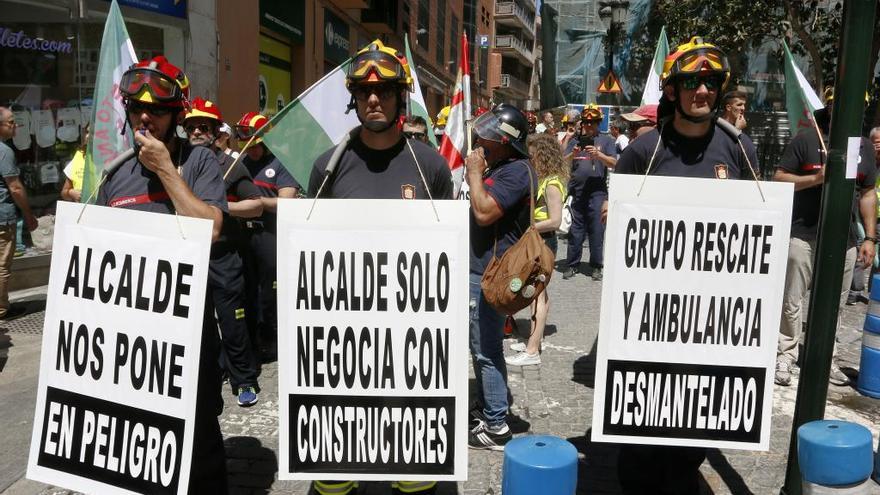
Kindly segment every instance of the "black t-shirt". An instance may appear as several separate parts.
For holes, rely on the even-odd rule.
[[[367,147],[358,137],[350,142],[321,194],[321,198],[354,199],[429,199],[410,149],[406,146],[407,139],[402,139],[389,149],[375,150]],[[441,155],[430,146],[420,141],[409,139],[410,144],[434,199],[452,199],[453,187],[450,169]],[[310,176],[308,196],[314,198],[323,180],[326,167],[335,146],[316,159]]]
[[[107,177],[99,191],[97,204],[106,206],[126,208],[159,213],[174,213],[173,203],[157,175],[141,165],[136,156],[123,163]],[[175,164],[182,164],[180,171],[181,177],[197,198],[212,206],[219,208],[224,213],[228,211],[224,184],[221,177],[220,167],[214,152],[202,146],[191,147],[186,141],[180,140],[178,151],[170,153]]]
[[[231,203],[261,197],[261,191],[254,183],[247,168],[240,161],[230,170],[231,166],[235,163],[235,159],[222,151],[218,151],[217,156],[226,188],[226,194],[227,202]],[[227,214],[225,217],[219,241],[226,241],[237,242],[241,239],[242,231],[240,220]]]
[[[801,132],[792,139],[784,151],[778,167],[787,172],[801,176],[814,174],[820,171],[824,162],[817,133],[811,130],[806,130]],[[791,236],[808,241],[815,240],[817,235],[823,186],[816,186],[794,192],[792,215]],[[854,219],[859,215],[858,200],[860,190],[871,187],[875,184],[877,173],[871,144],[866,138],[861,138],[859,161],[857,169],[856,188],[852,213]],[[855,245],[856,233],[851,227],[849,243],[850,247]]]
[[[593,158],[583,150],[579,150],[572,160],[571,178],[568,185],[571,196],[579,196],[582,191],[590,192],[598,190],[607,191],[607,167],[601,160]],[[594,145],[603,153],[612,157],[617,156],[615,140],[606,135],[597,135],[594,139]],[[578,145],[578,139],[574,138],[569,141],[564,154],[568,155],[574,151],[574,147]]]
[[[657,152],[650,170],[651,175],[703,178],[736,179],[753,179],[752,173],[749,169],[745,155],[736,140],[716,124],[711,126],[708,133],[701,137],[694,138],[683,136],[675,130],[673,124],[669,123],[663,127],[661,142],[657,148],[660,131],[654,129],[632,141],[621,155],[614,170],[615,173],[634,174],[645,174],[656,146]],[[743,146],[753,167],[759,169],[755,149],[750,140],[743,140]]]
[[[246,155],[241,157],[241,161],[245,166],[262,196],[274,198],[278,196],[278,191],[283,188],[290,187],[302,190],[302,187],[276,157],[267,151],[260,160],[254,161]],[[277,224],[277,216],[274,212],[264,211],[263,215],[259,218],[267,229],[274,231]]]
[[[478,226],[472,208],[470,214],[470,273],[483,274],[493,255],[500,257],[520,238],[530,224],[529,216],[532,212],[530,206],[530,181],[535,194],[537,194],[537,174],[526,159],[512,159],[495,165],[486,171],[483,178],[483,183],[488,193],[495,201],[503,212],[503,216],[493,224],[485,226]],[[497,247],[495,243],[497,235]]]

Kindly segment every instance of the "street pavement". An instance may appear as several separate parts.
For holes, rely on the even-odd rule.
[[[545,434],[568,439],[579,451],[578,494],[620,494],[616,473],[617,446],[590,442],[593,389],[601,284],[582,274],[565,281],[557,271],[549,287],[551,304],[541,365],[509,368],[509,381],[514,400],[511,408],[513,429],[516,435]],[[264,364],[260,381],[262,389],[259,403],[251,408],[239,408],[226,385],[223,392],[226,405],[221,421],[227,452],[230,488],[232,494],[307,494],[308,482],[277,481],[277,362]],[[25,471],[37,380],[39,335],[16,329],[41,318],[41,312],[0,326],[0,349],[5,335],[12,338],[8,361],[0,374],[0,423],[4,432],[0,460],[0,492],[11,494],[67,494],[65,490],[21,479]],[[797,377],[789,387],[775,387],[770,451],[760,452],[711,449],[701,469],[703,494],[776,494],[783,485],[797,385]],[[468,481],[440,484],[438,494],[500,495],[503,452],[469,450]],[[857,394],[853,386],[829,387],[825,418],[857,422],[871,429],[876,446],[880,416],[880,402]],[[853,377],[857,374],[863,321],[867,306],[860,303],[844,308],[838,346],[840,366]],[[509,344],[528,335],[528,313],[517,314],[518,335],[505,341],[505,353],[512,354]],[[359,494],[390,494],[389,483],[361,483]],[[565,254],[565,243],[560,243],[560,258]],[[880,486],[874,485],[874,492],[880,493]]]

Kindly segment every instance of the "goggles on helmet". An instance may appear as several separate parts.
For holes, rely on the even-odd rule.
[[[247,140],[254,136],[258,130],[256,127],[239,125],[235,125],[234,128],[237,137],[242,140]]]
[[[406,81],[407,77],[406,73],[401,61],[389,54],[381,51],[368,51],[357,56],[352,62],[348,70],[348,79],[354,82],[360,82],[368,78],[371,73],[376,74],[379,79],[383,81]]]
[[[133,97],[139,94],[143,89],[147,90],[156,102],[167,103],[179,101],[183,99],[183,91],[178,83],[164,74],[148,67],[132,69],[124,73],[120,82],[120,92],[127,97]]]
[[[518,129],[506,122],[502,122],[493,112],[486,112],[480,116],[474,121],[473,128],[475,134],[480,138],[491,141],[507,144],[514,140],[520,139],[523,137]]]
[[[722,72],[726,73],[730,71],[727,59],[717,49],[711,48],[700,48],[688,52],[682,55],[675,60],[670,71],[671,76],[679,75],[696,74],[703,72]]]

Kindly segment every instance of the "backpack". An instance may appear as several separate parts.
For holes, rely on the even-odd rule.
[[[526,164],[530,178],[530,207],[529,211],[530,225],[520,239],[514,244],[499,258],[494,254],[497,247],[497,226],[492,258],[482,277],[481,286],[484,296],[489,304],[502,313],[511,315],[531,304],[544,289],[550,280],[556,259],[535,227],[534,217],[535,199],[531,167]]]

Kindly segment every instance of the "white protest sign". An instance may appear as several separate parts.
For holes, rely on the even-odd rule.
[[[319,200],[309,220],[310,200],[279,200],[278,272],[279,326],[279,398],[280,418],[279,479],[416,480],[465,480],[467,475],[468,333],[468,203],[459,201],[435,201],[439,222],[429,201],[375,200]]]
[[[58,201],[43,336],[39,383],[27,478],[87,493],[186,493],[190,467],[200,347],[212,225],[211,221],[88,205],[77,224],[83,205]]]
[[[761,182],[765,202],[755,182],[650,176],[639,194],[644,176],[611,175],[609,216],[606,230],[605,265],[597,355],[592,441],[763,450],[769,449],[773,375],[788,250],[793,189],[791,184]]]

